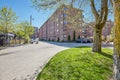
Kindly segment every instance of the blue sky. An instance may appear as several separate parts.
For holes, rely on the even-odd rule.
[[[23,21],[27,21],[30,22],[30,15],[33,15],[31,16],[35,19],[33,20],[32,21],[33,26],[40,27],[47,19],[52,13],[54,10],[43,12],[45,11],[41,12],[43,11],[39,12],[30,6],[32,6],[32,2],[31,4],[30,0],[0,0],[0,10],[2,7],[6,7],[10,8],[10,6],[15,13],[16,11],[16,15],[20,17],[18,18],[17,22]]]
[[[32,7],[32,4],[30,0],[0,0],[0,9],[5,6],[9,8],[11,7],[14,12],[16,12],[16,15],[19,16],[19,20],[18,18],[17,22],[26,21],[30,22],[30,16],[31,14],[34,19],[33,21],[32,19],[32,25],[38,27],[40,27],[52,14],[55,10],[56,9],[52,10],[44,11],[42,10],[39,12]],[[85,20],[86,20],[90,21],[94,19],[94,18],[90,16],[94,16],[91,14],[90,6],[89,5],[85,5],[87,6],[83,8],[85,10],[83,14],[84,14],[85,18]],[[111,15],[109,15],[108,19],[112,19],[113,21],[113,16]],[[77,8],[77,3],[75,3],[75,4]]]

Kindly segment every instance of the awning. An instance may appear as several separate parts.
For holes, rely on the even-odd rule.
[[[9,33],[8,32],[8,36],[13,37],[15,36],[15,34]]]
[[[8,37],[14,37],[15,35],[16,34],[8,33],[7,32]],[[5,37],[5,34],[0,34],[0,37]]]

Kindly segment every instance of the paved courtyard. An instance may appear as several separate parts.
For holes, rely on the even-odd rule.
[[[38,73],[38,72],[42,71],[41,70],[44,66],[50,59],[52,57],[58,52],[72,47],[79,46],[91,46],[91,44],[85,43],[87,44],[75,43],[65,43],[49,42],[39,42],[39,44],[29,44],[21,46],[7,48],[7,49],[0,50],[0,80],[33,80]]]

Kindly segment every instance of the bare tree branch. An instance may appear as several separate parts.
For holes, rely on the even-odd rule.
[[[73,7],[73,2],[74,4],[75,0],[71,0],[71,4],[70,2],[71,7]]]
[[[90,0],[91,5],[91,9],[95,17],[96,22],[99,17],[99,15],[95,7],[94,0]]]
[[[103,19],[102,19],[101,23],[105,24],[106,20],[107,22],[108,12],[108,0],[103,0],[103,7],[104,5],[103,9],[104,9],[103,15],[101,15]]]
[[[110,0],[111,5],[113,6],[113,0]]]

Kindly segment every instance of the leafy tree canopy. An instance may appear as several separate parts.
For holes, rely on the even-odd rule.
[[[18,17],[17,17],[15,12],[12,11],[12,8],[3,7],[0,11],[0,23],[1,27],[0,27],[2,31],[6,33],[6,32],[10,32],[9,31],[16,21]]]

